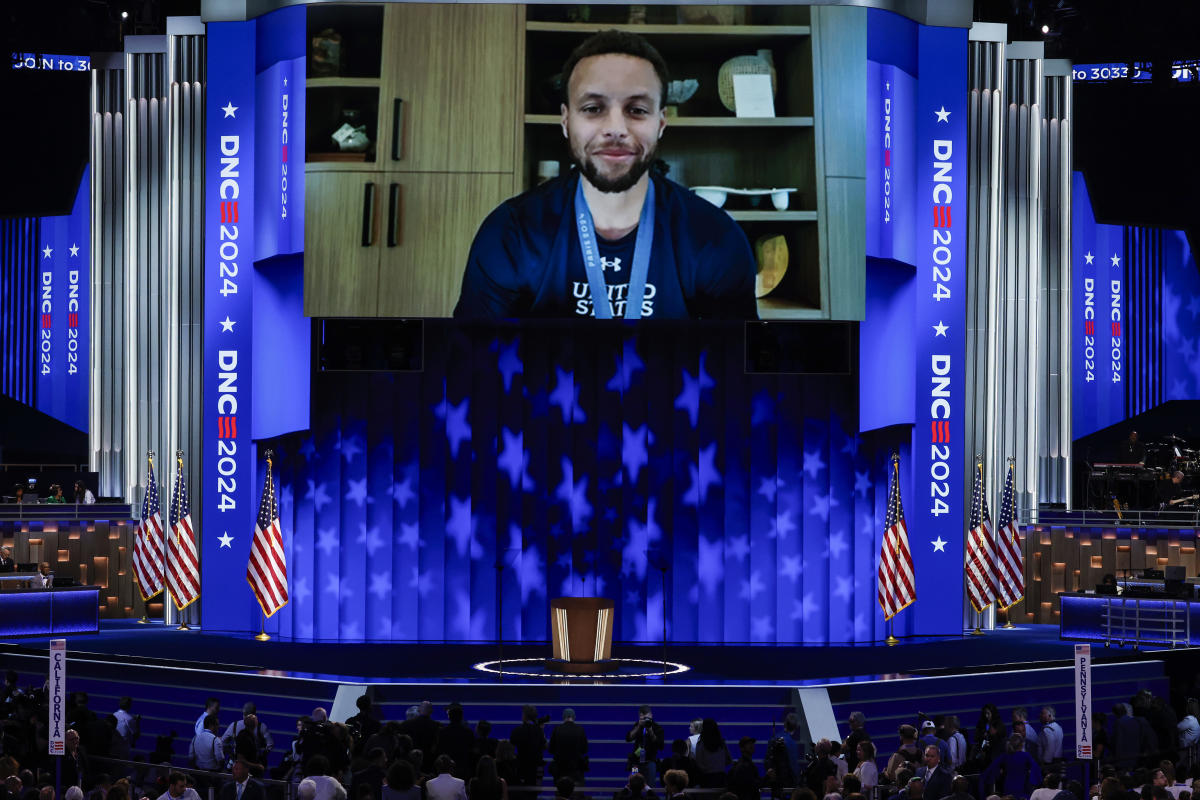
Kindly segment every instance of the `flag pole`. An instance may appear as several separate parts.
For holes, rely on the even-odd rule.
[[[1006,620],[1003,627],[1006,629],[1012,629],[1015,627],[1012,622],[1011,617],[1011,608],[1017,603],[1013,603],[1004,610]],[[1008,469],[1011,472],[1015,463],[1015,457],[1009,456],[1008,459]],[[1015,507],[1015,500],[1013,504]]]
[[[271,636],[265,632],[265,614],[260,604],[260,633],[253,638],[257,641],[264,642],[271,640]],[[265,452],[267,463],[267,480],[271,482],[272,478],[271,474],[273,451],[268,448]]]
[[[894,635],[894,616],[887,618],[887,624],[888,634],[885,640],[886,645],[890,647],[897,645],[899,641]],[[898,482],[898,467],[899,457],[897,452],[893,452],[892,458],[893,472],[893,480]]]
[[[179,624],[176,630],[183,631],[187,631],[191,630],[190,626],[187,624],[186,619],[183,613],[184,609],[179,609],[180,615],[180,619]],[[177,461],[177,475],[181,474],[183,466],[183,458],[184,452],[178,449],[176,453]],[[178,532],[172,530],[176,537],[178,537]]]
[[[143,612],[141,617],[138,621],[138,624],[149,624],[147,600],[143,599]],[[150,468],[152,469],[153,465],[154,452],[152,450],[147,452],[148,463]],[[142,594],[140,587],[139,588],[139,595]],[[150,490],[148,484],[146,490]],[[144,535],[144,530],[141,534]],[[136,546],[136,539],[135,541],[135,548]]]
[[[976,622],[975,628],[972,632],[971,636],[983,636],[984,634],[981,625],[982,623],[983,611],[976,610],[975,614]],[[976,457],[978,477],[982,476],[982,455],[977,452]],[[972,510],[972,517],[974,514],[974,510]],[[982,483],[981,486],[982,493]]]

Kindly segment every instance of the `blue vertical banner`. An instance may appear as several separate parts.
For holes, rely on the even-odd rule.
[[[298,253],[303,250],[305,121],[304,112],[306,7],[294,6],[265,15],[256,21],[255,85],[257,102],[255,110],[256,142],[254,164],[256,227],[254,261],[260,261],[277,255]]]
[[[255,453],[251,435],[253,270],[256,226],[255,182],[254,177],[256,133],[255,76],[256,22],[213,22],[207,25],[208,67],[208,94],[206,108],[204,318],[203,469],[201,526],[202,626],[213,630],[250,629],[257,623],[254,600],[244,579],[256,514]]]
[[[82,431],[88,430],[90,289],[89,248],[90,187],[89,170],[85,168],[70,215],[41,218],[37,278],[37,379],[36,406],[38,410]]]
[[[915,335],[916,389],[911,491],[905,491],[910,546],[913,553],[918,595],[913,621],[903,623],[915,634],[945,633],[960,628],[963,598],[965,515],[965,466],[969,455],[963,451],[965,428],[966,252],[967,230],[967,132],[968,62],[966,29],[920,26],[918,32],[918,83],[916,101],[916,225]]]
[[[1123,261],[1124,243],[1122,226],[1096,223],[1083,174],[1075,171],[1072,186],[1072,298],[1074,329],[1071,340],[1074,371],[1072,420],[1073,438],[1077,439],[1126,419],[1125,391],[1126,356],[1125,341],[1125,293]]]
[[[868,188],[867,195],[867,255],[914,264],[916,259],[914,219],[915,205],[915,105],[916,78],[897,65],[868,60],[867,164]]]

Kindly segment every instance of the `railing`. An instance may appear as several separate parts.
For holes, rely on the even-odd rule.
[[[115,780],[121,777],[128,777],[135,788],[135,797],[143,796],[142,789],[160,776],[165,777],[173,771],[189,776],[196,785],[203,788],[205,800],[215,800],[221,786],[232,779],[231,773],[182,767],[166,764],[158,764],[94,756],[88,756],[93,776],[101,771],[96,765],[105,764],[122,768],[121,770],[110,769],[107,774]],[[268,796],[278,800],[294,800],[296,793],[296,784],[290,781],[265,778],[255,778],[267,788]]]
[[[1018,512],[1022,524],[1065,526],[1128,528],[1200,528],[1200,511],[1144,510],[1087,509],[1071,511],[1052,509],[1023,508]]]
[[[0,521],[47,520],[128,520],[134,518],[132,505],[122,502],[85,504],[79,503],[51,504],[38,502],[21,504],[9,503],[0,504]]]

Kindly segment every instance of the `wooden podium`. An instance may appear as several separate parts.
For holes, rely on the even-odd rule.
[[[547,667],[560,672],[575,674],[593,674],[614,671],[619,667],[611,658],[611,649],[614,612],[614,603],[611,599],[587,597],[554,598],[551,602],[552,658],[546,660]]]

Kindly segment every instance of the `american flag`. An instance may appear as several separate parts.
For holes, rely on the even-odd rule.
[[[878,572],[878,601],[885,615],[885,620],[889,620],[916,600],[914,571],[900,495],[898,467],[899,459],[893,457],[893,473],[889,493],[884,536]]]
[[[199,554],[191,519],[187,490],[183,475],[183,463],[181,454],[177,459],[177,475],[170,510],[170,523],[173,534],[168,545],[167,564],[167,585],[177,608],[182,610],[196,601],[200,594]]]
[[[972,505],[965,566],[968,594],[975,611],[982,612],[996,599],[996,591],[993,577],[996,567],[994,548],[990,526],[990,517],[985,497],[983,495],[983,483],[982,464],[977,462],[972,501]]]
[[[998,542],[997,597],[1001,610],[1006,610],[1021,600],[1024,594],[1023,559],[1022,543],[1016,517],[1014,501],[1014,466],[1010,459],[998,523]]]
[[[147,490],[143,500],[140,522],[135,533],[132,567],[144,603],[163,592],[163,529],[158,490],[154,474],[152,460],[150,460],[148,475]]]
[[[258,516],[252,541],[246,576],[252,590],[264,614],[269,618],[289,602],[286,561],[283,545],[277,501],[274,490],[271,459],[268,454],[266,477]]]

